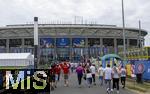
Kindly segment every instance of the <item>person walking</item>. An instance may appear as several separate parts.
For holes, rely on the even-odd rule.
[[[96,68],[94,64],[93,63],[90,67],[90,68],[92,75],[92,81],[95,86],[96,84],[95,80],[96,72]]]
[[[82,79],[84,70],[82,66],[81,65],[80,63],[76,70],[77,74],[78,81],[79,87],[81,87]]]
[[[87,84],[89,88],[91,87],[92,83],[92,74],[89,68],[87,67],[85,72],[86,76]]]
[[[107,66],[104,70],[104,78],[106,85],[107,93],[110,93],[112,91],[111,87],[112,73],[112,69],[110,68],[110,64],[107,64]]]
[[[69,75],[69,71],[70,73],[69,69],[69,65],[65,62],[62,67],[64,76],[64,86],[69,86],[69,81],[68,83]]]
[[[103,84],[103,80],[104,68],[102,66],[101,64],[98,70],[98,72],[100,83],[101,87]]]
[[[74,70],[74,63],[71,63],[71,71],[73,74]]]
[[[123,87],[121,88],[125,88],[126,78],[126,68],[125,70],[124,66],[121,66],[120,74],[121,76],[121,83]]]
[[[119,80],[120,76],[118,67],[117,67],[115,63],[112,70],[114,71],[112,71],[113,73],[112,72],[113,76],[113,91],[116,87],[117,91],[117,94],[119,94]]]
[[[53,91],[55,87],[55,64],[52,64],[50,68],[50,90],[52,90]]]
[[[59,82],[61,70],[61,68],[58,63],[55,67],[55,88],[57,86],[57,82]]]

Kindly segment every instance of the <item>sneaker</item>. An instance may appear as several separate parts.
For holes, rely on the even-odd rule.
[[[124,89],[125,87],[126,86],[121,87]]]
[[[109,88],[107,88],[107,93],[109,90]]]
[[[117,94],[119,94],[119,91],[117,89]]]
[[[54,89],[54,87],[51,87],[51,91],[55,90]]]
[[[111,89],[111,92],[113,92],[113,89]]]
[[[79,88],[81,88],[81,85],[79,85]]]

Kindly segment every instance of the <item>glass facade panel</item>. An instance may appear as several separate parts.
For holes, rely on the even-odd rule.
[[[28,38],[24,40],[24,45],[28,47],[33,47],[34,45],[34,39],[32,38]]]
[[[100,47],[100,39],[98,38],[88,38],[88,46],[91,47]]]
[[[9,47],[21,47],[22,44],[22,40],[20,39],[10,39],[9,42]]]
[[[132,46],[137,46],[137,39],[130,39],[129,41],[129,45]]]
[[[0,53],[5,53],[6,51],[6,39],[0,39]]]

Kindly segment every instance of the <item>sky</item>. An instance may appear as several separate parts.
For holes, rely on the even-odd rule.
[[[35,16],[39,17],[39,23],[75,23],[75,17],[76,19],[76,23],[94,23],[101,24],[116,25],[122,27],[122,21],[121,4],[121,0],[0,0],[0,26],[3,26],[13,24],[19,24],[32,23]],[[124,0],[125,16],[125,26],[127,27],[131,27],[138,28],[138,24],[139,20],[141,21],[141,25],[142,29],[144,29],[149,32],[149,33],[145,38],[146,40],[145,45],[150,47],[150,0]]]

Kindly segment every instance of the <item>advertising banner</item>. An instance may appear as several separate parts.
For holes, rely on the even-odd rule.
[[[59,47],[69,47],[70,43],[70,42],[69,38],[57,38],[56,41],[56,46]]]
[[[40,40],[40,44],[42,48],[50,48],[54,47],[54,39],[52,38],[41,38]]]
[[[144,63],[145,69],[143,75],[143,79],[148,80],[150,80],[150,62],[146,62]]]
[[[141,73],[143,74],[142,77],[144,80],[150,80],[150,61],[145,60],[141,60],[136,62],[135,63],[135,68],[136,74]]]
[[[72,43],[73,41],[73,47],[85,47],[85,38],[73,38]]]
[[[130,77],[132,73],[131,70],[131,64],[127,64],[126,67],[128,77],[129,75]]]

